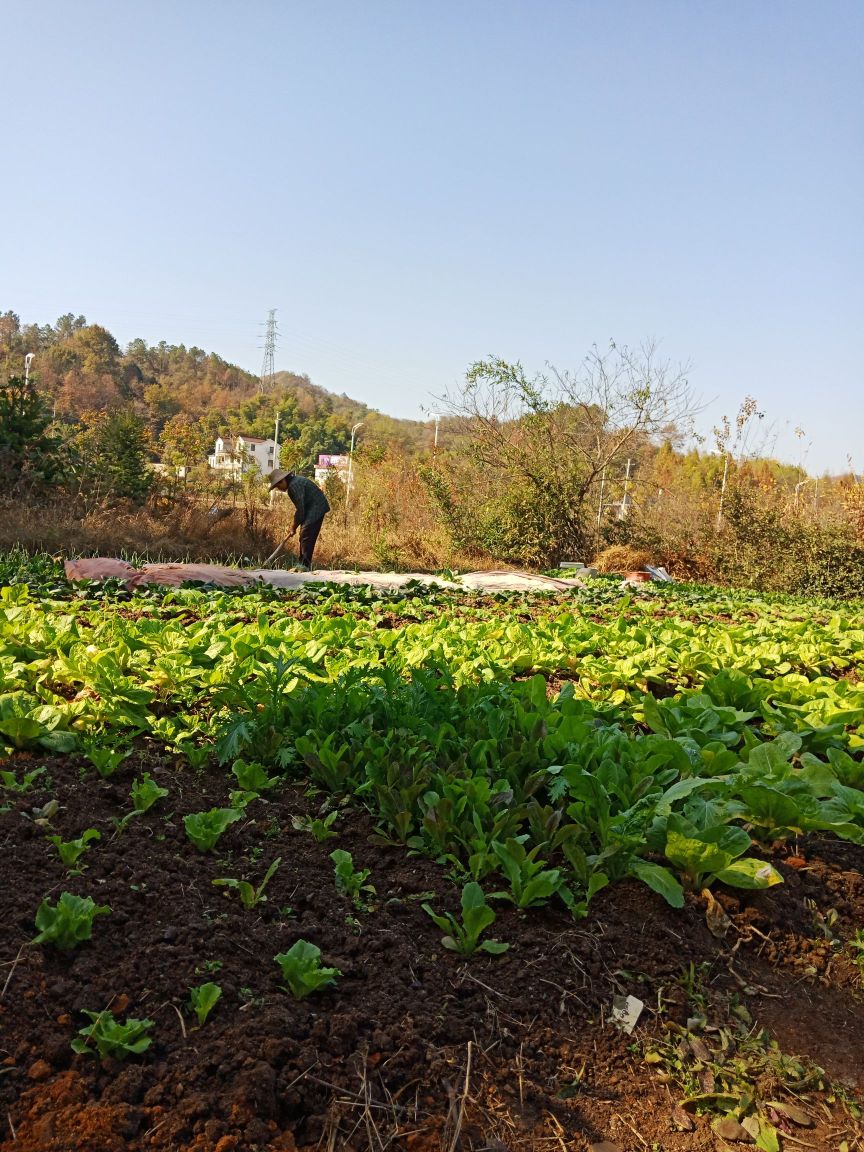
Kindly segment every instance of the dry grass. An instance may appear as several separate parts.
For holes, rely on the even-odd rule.
[[[647,551],[629,546],[618,545],[606,548],[595,557],[592,565],[599,571],[605,573],[623,573],[641,570],[648,564],[663,562]]]
[[[254,556],[265,544],[253,541],[236,518],[228,518],[208,530],[206,510],[200,507],[175,509],[168,513],[155,511],[149,508],[117,507],[80,515],[67,505],[55,504],[35,507],[22,505],[0,508],[0,548],[6,549],[18,545],[31,552],[42,551],[66,555],[99,554],[112,556],[122,552],[152,559],[220,561],[245,555]]]
[[[116,506],[83,514],[67,503],[28,505],[18,503],[0,506],[0,550],[19,546],[30,552],[42,551],[63,556],[96,555],[133,557],[153,561],[190,561],[260,565],[290,530],[294,510],[286,498],[276,498],[272,508],[264,504],[247,508],[241,503],[223,508],[224,516],[215,522],[208,515],[209,503],[188,496],[164,508]],[[368,494],[360,492],[346,519],[344,508],[335,507],[325,521],[314,558],[316,567],[380,570],[433,571],[449,568],[464,570],[492,566],[492,561],[456,554],[442,528],[428,518],[410,514],[408,507],[389,508],[386,517],[363,499]],[[297,558],[297,536],[274,564],[286,568]]]

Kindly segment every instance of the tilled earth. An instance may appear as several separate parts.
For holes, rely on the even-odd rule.
[[[0,823],[0,1152],[108,1152],[150,1149],[277,1152],[296,1148],[549,1150],[729,1149],[711,1122],[752,1099],[777,1128],[784,1148],[860,1149],[855,1098],[864,1088],[864,1002],[850,938],[864,925],[863,849],[827,840],[801,841],[770,856],[787,882],[767,893],[723,893],[709,918],[699,895],[677,913],[642,886],[626,882],[600,892],[586,921],[575,923],[562,906],[520,913],[503,904],[489,935],[511,943],[507,954],[463,959],[446,951],[422,904],[455,911],[458,889],[437,864],[369,841],[373,826],[361,810],[341,811],[335,837],[322,843],[292,826],[292,817],[317,814],[324,799],[292,787],[253,804],[208,855],[198,852],[185,836],[182,816],[229,802],[225,773],[197,774],[144,745],[107,781],[74,758],[17,757],[3,767],[46,766],[51,786],[4,799]],[[92,940],[67,953],[31,945],[36,907],[66,890],[110,906],[111,914],[95,920]],[[107,1008],[117,1016],[153,1019],[152,1047],[124,1063],[73,1054],[70,1043],[91,1012]],[[302,938],[320,946],[324,963],[342,971],[335,986],[298,1002],[282,989],[274,956]],[[330,853],[335,846],[350,851],[377,889],[364,911],[336,891]],[[146,769],[170,795],[118,834],[112,819],[129,810],[129,784]],[[211,880],[228,876],[259,882],[275,857],[282,857],[262,904],[250,910]],[[91,826],[102,833],[71,877],[44,836],[76,837]],[[632,1036],[609,1024],[613,996],[633,994],[646,1005]],[[208,981],[220,984],[223,996],[201,1028],[189,1008],[189,989]],[[35,824],[32,810],[54,797],[60,806],[48,829]]]

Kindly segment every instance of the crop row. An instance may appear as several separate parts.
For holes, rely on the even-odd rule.
[[[127,602],[35,602],[22,585],[3,589],[0,604],[0,667],[7,690],[0,697],[0,733],[12,748],[83,752],[104,776],[117,771],[134,739],[154,739],[198,769],[250,763],[268,779],[307,780],[336,797],[354,797],[372,810],[380,839],[443,861],[460,883],[496,884],[521,908],[558,898],[578,917],[603,885],[633,875],[679,907],[687,889],[700,890],[716,881],[750,889],[777,883],[781,876],[751,848],[816,830],[864,843],[864,688],[854,681],[864,634],[864,616],[851,610],[807,612],[802,605],[688,594],[594,602],[590,621],[579,600],[536,613],[530,622],[470,619],[445,605],[436,620],[381,629],[380,611],[357,615],[328,590],[327,608],[302,621],[284,615],[285,601],[252,592],[243,596],[184,591],[138,602],[132,615]],[[563,684],[550,694],[549,677]]]

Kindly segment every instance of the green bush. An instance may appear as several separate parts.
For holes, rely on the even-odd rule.
[[[61,441],[49,432],[52,417],[42,398],[31,384],[18,377],[11,377],[5,385],[0,386],[0,486],[6,495],[20,495],[43,491],[59,482],[64,466],[64,449]]]
[[[835,530],[813,529],[802,533],[800,545],[805,554],[803,564],[796,565],[796,582],[788,590],[802,595],[828,597],[844,599],[864,599],[864,547]]]

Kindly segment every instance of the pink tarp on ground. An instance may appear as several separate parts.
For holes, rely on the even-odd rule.
[[[71,581],[115,579],[128,579],[136,574],[135,567],[119,559],[99,558],[85,558],[76,560],[67,560],[64,565],[66,578]]]
[[[66,576],[71,581],[117,579],[124,580],[129,587],[151,584],[178,586],[186,581],[203,581],[229,587],[243,586],[258,581],[280,588],[298,588],[307,583],[336,583],[350,585],[368,585],[385,589],[400,588],[413,581],[424,583],[430,586],[454,589],[467,588],[483,591],[533,590],[542,591],[565,591],[583,586],[579,579],[559,579],[523,572],[503,570],[465,573],[456,582],[421,573],[390,573],[325,570],[310,572],[294,572],[283,570],[244,570],[216,565],[185,563],[149,564],[139,570],[120,560],[109,558],[91,558],[65,561]]]
[[[140,570],[123,561],[111,558],[89,558],[66,561],[64,566],[67,578],[71,581],[117,579],[124,580],[129,587],[147,584],[178,586],[187,581],[213,582],[228,587],[245,585],[254,581],[255,577],[240,570],[216,565],[183,563],[149,564],[143,566]]]

